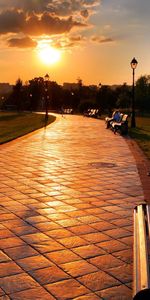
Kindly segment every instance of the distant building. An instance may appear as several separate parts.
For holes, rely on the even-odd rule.
[[[63,89],[70,90],[75,90],[79,88],[79,87],[78,83],[63,83]]]
[[[12,91],[13,85],[11,85],[8,83],[0,83],[0,93],[1,95],[9,93]]]

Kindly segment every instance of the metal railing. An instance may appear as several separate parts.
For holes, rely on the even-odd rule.
[[[149,262],[149,258],[150,250],[148,254],[148,252],[150,237],[150,206],[145,204],[141,204],[141,205],[136,206],[134,210],[134,263],[133,270],[134,274],[133,283],[133,300],[144,300],[148,299],[150,300],[150,277]]]

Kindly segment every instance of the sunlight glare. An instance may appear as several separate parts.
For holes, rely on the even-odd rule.
[[[61,55],[60,51],[48,45],[43,45],[43,47],[40,47],[38,50],[38,55],[41,61],[45,64],[53,64],[57,63],[60,59]]]

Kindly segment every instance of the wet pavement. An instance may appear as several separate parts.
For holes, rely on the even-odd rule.
[[[6,300],[10,299],[17,300],[35,300],[39,299],[46,300],[58,299],[93,300],[101,299],[108,300],[132,300],[132,285],[133,207],[144,200],[144,195],[135,160],[125,139],[119,135],[114,135],[110,130],[106,130],[103,121],[81,116],[68,115],[64,117],[58,115],[57,120],[47,127],[25,137],[1,146],[0,157],[0,189],[1,195],[0,204],[0,300]]]

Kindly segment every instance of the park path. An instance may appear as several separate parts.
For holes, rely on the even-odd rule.
[[[0,299],[27,300],[48,300],[57,299],[94,300],[98,299],[113,300],[127,300],[132,299],[132,282],[133,210],[134,206],[143,200],[143,191],[134,158],[124,138],[119,135],[114,135],[110,130],[106,130],[103,121],[81,116],[68,115],[64,117],[58,115],[56,121],[47,127],[25,137],[1,146],[0,157],[0,190],[1,194],[0,205]]]

